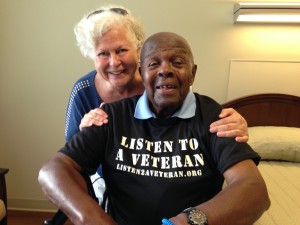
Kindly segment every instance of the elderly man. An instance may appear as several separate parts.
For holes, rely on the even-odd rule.
[[[101,224],[138,225],[150,225],[161,224],[161,218],[168,218],[174,225],[206,225],[218,225],[253,224],[270,205],[269,199],[265,183],[256,166],[261,158],[245,143],[238,143],[232,138],[221,138],[209,132],[207,128],[212,121],[216,120],[222,109],[220,105],[210,98],[191,92],[189,87],[193,84],[197,69],[190,47],[184,38],[174,33],[163,32],[152,35],[146,41],[141,51],[141,64],[140,71],[145,88],[143,95],[104,105],[109,118],[109,123],[101,127],[93,126],[82,130],[43,166],[39,175],[39,181],[46,196],[66,213],[74,224],[97,225]],[[87,193],[85,182],[81,174],[94,174],[100,162],[103,166],[103,172],[107,185],[110,208],[108,216]],[[221,189],[225,178],[227,186]]]

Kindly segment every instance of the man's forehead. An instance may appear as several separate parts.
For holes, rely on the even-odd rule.
[[[161,54],[168,51],[171,53],[184,54],[192,56],[190,48],[188,44],[184,38],[174,33],[164,32],[160,33],[158,33],[151,36],[146,40],[142,49],[141,54],[141,59],[144,58],[148,57],[152,55],[156,55]]]
[[[152,57],[150,56],[160,55],[166,53],[174,54],[179,55],[187,55],[188,52],[187,52],[185,48],[180,47],[168,46],[161,47],[153,45],[154,46],[149,46],[149,47],[144,49],[146,50],[144,56],[146,58]]]

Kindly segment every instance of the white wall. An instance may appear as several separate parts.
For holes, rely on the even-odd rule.
[[[64,144],[64,123],[66,106],[70,91],[76,79],[93,69],[93,64],[81,56],[75,44],[73,32],[73,27],[80,19],[83,14],[106,2],[97,0],[0,0],[0,115],[1,121],[0,138],[0,167],[8,167],[10,171],[7,176],[9,208],[41,209],[49,209],[50,205],[46,202],[37,182],[37,174],[42,164]],[[176,32],[186,37],[192,46],[198,68],[198,73],[193,89],[198,92],[211,96],[222,104],[226,98],[230,59],[284,60],[300,60],[300,25],[233,25],[233,0],[153,0],[149,1],[133,0],[117,0],[113,3],[125,5],[141,20],[145,27],[147,35],[160,31],[171,31]]]

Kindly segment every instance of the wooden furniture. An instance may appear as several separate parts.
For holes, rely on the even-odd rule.
[[[266,183],[271,201],[271,206],[254,225],[280,225],[284,224],[293,225],[300,225],[300,203],[299,199],[300,193],[300,103],[300,97],[283,94],[273,93],[270,94],[260,94],[239,98],[223,104],[224,107],[231,107],[237,110],[247,120],[249,128],[249,145],[261,155],[262,159],[258,167]]]
[[[296,127],[300,127],[300,97],[296,96],[289,95],[283,94],[257,94],[236,99],[223,104],[223,107],[228,108],[233,108],[237,110],[247,121],[249,127],[254,126],[281,126]]]
[[[9,169],[5,168],[0,168],[0,199],[4,202],[6,210],[7,212],[7,194],[6,187],[5,174],[8,173]],[[6,216],[0,221],[0,225],[7,225],[7,216]]]

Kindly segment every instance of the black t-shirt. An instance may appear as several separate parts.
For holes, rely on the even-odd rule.
[[[228,168],[238,162],[247,159],[253,159],[255,163],[259,163],[259,156],[250,147],[247,143],[238,143],[232,138],[220,138],[209,132],[209,124],[217,120],[222,107],[209,97],[196,95],[196,115],[188,119],[173,118],[165,119],[152,118],[145,120],[134,119],[134,111],[139,96],[113,103],[104,105],[104,109],[107,113],[110,121],[106,126],[85,128],[60,150],[72,158],[89,174],[93,174],[101,163],[103,167],[103,174],[106,182],[109,195],[109,201],[112,211],[112,215],[119,225],[150,225],[161,224],[161,219],[173,217],[188,207],[197,205],[210,199],[221,190],[224,179],[222,174]]]

